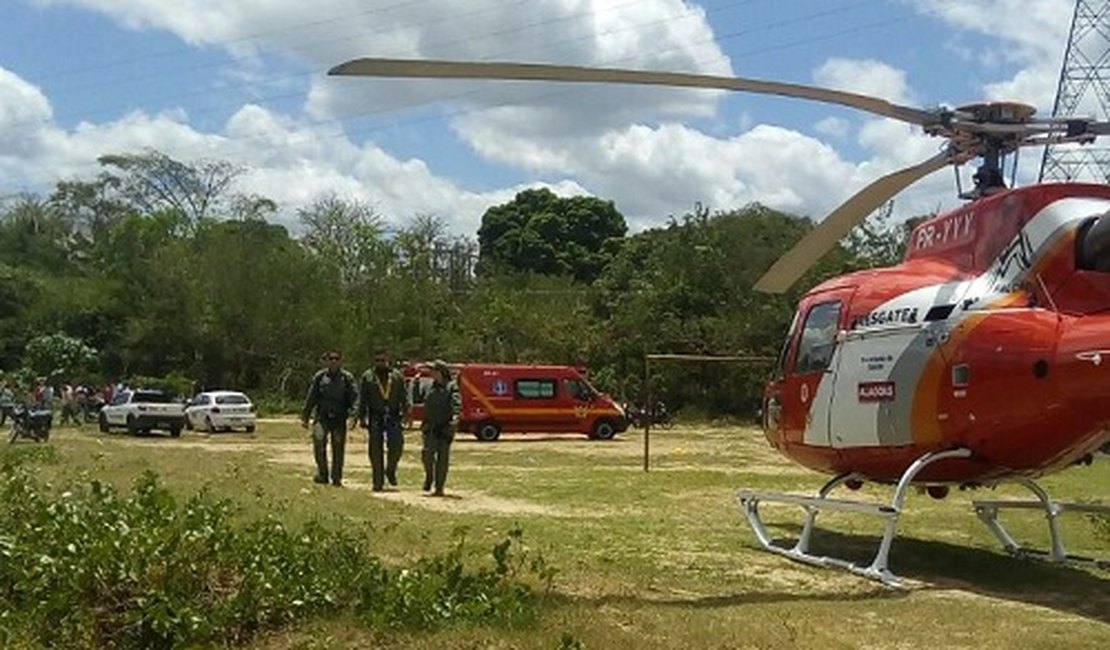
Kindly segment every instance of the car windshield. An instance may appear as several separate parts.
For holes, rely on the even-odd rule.
[[[249,400],[245,395],[239,394],[230,394],[228,395],[218,395],[215,399],[216,404],[226,405],[249,404]]]
[[[172,397],[167,393],[156,391],[141,390],[135,392],[132,399],[133,403],[168,403],[172,402]]]

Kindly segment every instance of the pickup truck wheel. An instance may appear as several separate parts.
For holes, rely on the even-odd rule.
[[[101,433],[110,433],[110,427],[107,418],[105,414],[101,413],[98,417],[98,428]]]
[[[488,442],[496,441],[499,437],[501,432],[500,426],[495,422],[490,421],[481,423],[475,431],[475,436],[479,441]]]
[[[215,433],[216,429],[214,426],[210,416],[205,416],[205,431],[209,433]]]
[[[245,429],[247,433],[254,433],[256,429],[255,425],[246,425]]]
[[[181,436],[182,429],[181,425],[170,426],[170,436],[173,438],[177,438]]]
[[[139,431],[136,420],[133,414],[128,414],[126,420],[126,424],[128,432],[133,435],[137,435]]]
[[[184,425],[185,429],[190,431],[194,430],[194,426],[192,422],[190,417],[186,414],[184,421]]]
[[[610,440],[615,436],[616,430],[612,422],[605,420],[601,420],[596,423],[590,436],[592,439],[599,440]]]

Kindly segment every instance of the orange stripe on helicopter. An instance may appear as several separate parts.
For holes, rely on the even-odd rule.
[[[919,381],[911,412],[911,430],[914,442],[918,444],[938,443],[942,440],[941,425],[934,415],[940,412],[939,404],[941,388],[948,362],[941,350],[956,350],[986,318],[992,310],[1028,304],[1029,291],[1019,290],[1002,296],[988,304],[983,312],[974,314],[958,324],[945,343],[938,346],[929,359]],[[1069,229],[1048,251],[1037,259],[1026,273],[1027,277],[1039,275],[1051,266],[1055,270],[1068,260],[1076,238],[1076,229]]]

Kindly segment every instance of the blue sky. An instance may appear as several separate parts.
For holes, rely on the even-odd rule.
[[[753,201],[817,218],[877,175],[927,158],[941,144],[903,125],[834,107],[765,97],[671,90],[326,78],[324,71],[343,60],[365,55],[537,61],[739,75],[840,87],[914,105],[958,104],[979,99],[1018,98],[1050,113],[1073,4],[1070,0],[634,0],[235,0],[8,0],[0,6],[0,194],[47,191],[58,180],[95,175],[97,155],[154,148],[184,160],[226,159],[244,167],[238,190],[271,196],[282,206],[275,219],[294,224],[296,210],[326,193],[366,202],[387,220],[400,224],[418,214],[439,214],[460,234],[473,234],[485,207],[506,201],[525,186],[546,185],[563,194],[588,193],[614,200],[636,229],[659,224],[699,203],[726,210]],[[956,205],[951,172],[938,172],[896,199],[896,211],[905,215]],[[1040,152],[1026,151],[1021,174],[1034,175]]]

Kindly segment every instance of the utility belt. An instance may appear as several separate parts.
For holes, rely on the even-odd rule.
[[[347,418],[347,414],[342,411],[335,411],[322,409],[318,411],[317,417],[318,421],[331,425],[341,424],[346,422]]]

